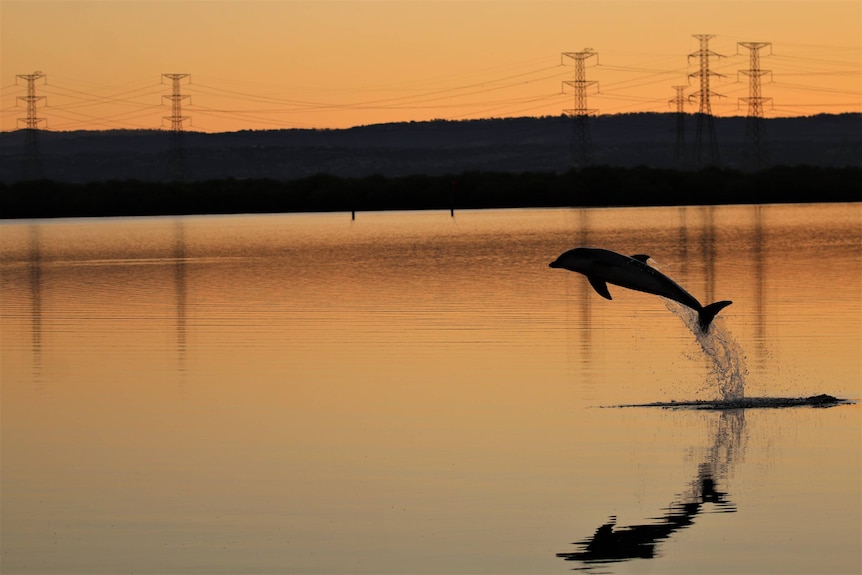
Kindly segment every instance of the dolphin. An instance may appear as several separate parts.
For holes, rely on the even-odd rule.
[[[722,309],[732,303],[731,301],[719,301],[703,307],[696,299],[671,279],[646,263],[650,256],[643,254],[628,256],[604,249],[587,247],[578,247],[565,252],[548,265],[552,268],[561,268],[584,274],[597,293],[608,300],[612,299],[606,283],[671,299],[680,303],[696,311],[699,317],[699,325],[702,332],[707,333],[711,322]]]

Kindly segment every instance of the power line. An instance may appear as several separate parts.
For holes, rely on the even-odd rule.
[[[51,84],[45,84],[46,90],[49,94],[61,96],[75,100],[77,100],[77,102],[63,106],[64,109],[80,107],[88,107],[103,104],[130,105],[140,106],[142,103],[130,97],[123,97],[136,92],[143,92],[134,97],[141,98],[160,92],[162,84],[156,84],[133,90],[116,94],[106,96],[102,96]]]
[[[179,115],[184,129],[188,128],[190,111],[222,126],[228,120],[243,127],[315,125],[311,113],[337,115],[368,110],[387,111],[398,121],[398,111],[424,110],[430,115],[439,110],[450,111],[456,117],[514,113],[559,106],[556,96],[537,96],[529,85],[542,85],[549,79],[571,80],[571,69],[561,63],[549,67],[538,58],[482,70],[480,75],[464,73],[437,78],[421,78],[390,84],[391,91],[383,95],[381,86],[300,92],[294,84],[288,92],[265,93],[278,86],[226,80],[205,80],[206,84],[182,83],[180,114],[164,115],[162,122]],[[65,78],[58,86],[56,74],[53,81],[37,85],[37,127],[47,127],[40,113],[50,117],[53,129],[89,128],[159,127],[148,120],[129,121],[152,114],[155,122],[160,114],[144,98],[158,92],[161,84],[127,82],[117,87]],[[825,46],[805,49],[805,53],[789,54],[795,45],[783,43],[784,53],[772,53],[775,82],[769,84],[788,98],[778,110],[785,111],[793,100],[808,108],[812,99],[823,101],[825,107],[859,110],[861,102],[847,102],[860,97],[860,91],[845,81],[860,74],[859,61],[854,62],[850,47]],[[601,106],[605,115],[626,111],[662,111],[668,100],[650,87],[664,83],[683,70],[670,62],[670,57],[630,52],[621,63],[594,61],[603,88],[593,93],[609,105]],[[10,103],[26,101],[26,85],[19,83],[0,87],[3,103],[4,129],[26,125],[27,117],[18,117]],[[713,53],[708,58],[710,80],[732,67],[740,75],[739,55],[718,63]],[[709,158],[708,117],[703,117],[700,157]],[[746,96],[742,83],[724,90],[731,100]],[[710,115],[716,114],[717,94],[711,94]],[[573,156],[579,140],[577,126],[573,131]],[[207,106],[192,106],[190,98],[201,99]],[[691,63],[700,58],[700,50],[688,56]],[[730,108],[720,107],[719,115],[725,115]],[[700,71],[689,75],[702,80]],[[622,60],[619,52],[610,52]],[[692,94],[692,101],[702,93]],[[353,97],[343,95],[349,90]]]

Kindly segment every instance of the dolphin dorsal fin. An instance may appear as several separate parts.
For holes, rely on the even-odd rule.
[[[608,290],[606,282],[600,279],[593,276],[588,276],[589,282],[598,294],[607,299],[612,301],[612,298]]]
[[[650,256],[645,254],[635,254],[630,256],[631,258],[639,261],[643,263],[647,263],[647,260],[650,259]]]

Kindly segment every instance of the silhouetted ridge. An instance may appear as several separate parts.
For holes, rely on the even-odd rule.
[[[507,173],[539,172],[564,173],[571,167],[573,119],[557,117],[454,121],[410,122],[364,126],[340,130],[290,129],[209,134],[185,131],[182,181],[200,181],[230,178],[292,180],[323,173],[360,179],[377,173],[392,178],[417,174],[440,175],[479,171]],[[170,133],[156,130],[113,130],[109,131],[38,132],[43,177],[57,181],[80,183],[111,180],[163,181],[176,178],[168,169]],[[769,162],[766,166],[801,165],[833,167],[862,166],[862,113],[764,120]],[[641,113],[590,117],[593,164],[624,167],[676,168],[676,114]],[[745,166],[745,117],[714,118],[722,166],[736,169]],[[33,178],[22,169],[26,159],[25,130],[4,133],[0,143],[0,181],[8,183]],[[694,117],[686,117],[686,130],[691,133],[687,141],[693,142]]]

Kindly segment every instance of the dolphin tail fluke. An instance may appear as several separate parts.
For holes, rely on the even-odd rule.
[[[702,332],[707,333],[710,325],[716,315],[724,308],[731,304],[732,301],[723,300],[725,301],[720,301],[710,304],[699,310],[699,324]]]

